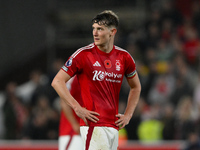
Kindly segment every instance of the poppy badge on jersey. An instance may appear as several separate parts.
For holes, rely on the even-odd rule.
[[[111,61],[110,60],[106,60],[105,59],[104,64],[106,68],[111,68],[112,66]]]

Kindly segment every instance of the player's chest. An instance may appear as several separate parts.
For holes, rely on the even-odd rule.
[[[124,62],[122,58],[114,56],[109,57],[105,56],[92,56],[94,57],[89,57],[87,60],[88,68],[86,68],[87,73],[93,81],[104,81],[102,80],[113,82],[121,82],[122,79],[124,74]]]

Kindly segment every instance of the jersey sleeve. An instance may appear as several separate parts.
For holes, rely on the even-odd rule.
[[[69,57],[69,58],[66,62],[61,69],[71,76],[71,77],[80,72],[82,68],[82,65],[80,64],[84,64],[80,61],[84,59],[81,59],[81,54],[78,54],[78,56],[77,54],[75,58],[73,55]]]
[[[125,76],[128,78],[133,78],[136,74],[136,67],[135,62],[131,55],[128,53],[127,53],[125,61],[126,66],[125,64]]]

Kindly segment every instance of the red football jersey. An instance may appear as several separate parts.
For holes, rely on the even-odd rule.
[[[77,135],[80,133],[76,133],[73,129],[70,122],[67,119],[62,109],[61,112],[60,118],[59,131],[59,136],[66,135]],[[81,103],[80,87],[80,85],[79,85],[77,77],[76,76],[74,77],[67,82],[67,86],[72,96],[80,103]],[[75,113],[74,111],[74,116],[75,116],[78,122],[79,122],[80,119]]]
[[[80,83],[82,100],[83,102],[82,106],[88,109],[96,112],[100,114],[98,123],[88,121],[89,126],[104,126],[118,128],[115,124],[115,122],[118,118],[116,116],[118,113],[118,109],[119,95],[121,87],[122,82],[124,75],[128,78],[131,78],[135,76],[136,72],[135,62],[131,56],[127,51],[120,48],[115,45],[110,53],[106,53],[98,49],[98,47],[94,43],[85,47],[78,49],[68,60],[62,68],[63,70],[71,76],[77,75],[79,83]],[[85,125],[81,119],[81,126]]]

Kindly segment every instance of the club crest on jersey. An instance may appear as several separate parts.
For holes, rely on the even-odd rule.
[[[65,65],[68,67],[72,65],[72,58],[70,58],[66,63]]]
[[[105,59],[104,64],[106,68],[111,68],[112,66],[111,61],[110,60],[106,60]]]
[[[116,65],[116,70],[119,71],[120,71],[121,67],[121,65],[120,60],[116,60],[115,67]]]

